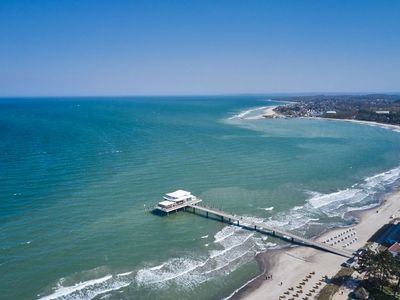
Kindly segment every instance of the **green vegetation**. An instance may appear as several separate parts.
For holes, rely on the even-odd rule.
[[[349,279],[354,271],[353,269],[349,268],[342,268],[332,279],[329,284],[328,284],[322,289],[318,295],[318,300],[328,300],[332,298],[335,293],[337,293],[340,287],[345,281]]]
[[[376,253],[369,250],[359,259],[359,264],[360,266],[358,270],[360,273],[364,274],[365,278],[363,285],[374,297],[376,299],[400,299],[400,259],[399,255],[394,257],[388,250]]]
[[[362,281],[360,286],[364,287],[370,294],[370,298],[377,300],[400,299],[400,257],[399,255],[395,257],[386,249],[386,250],[376,253],[369,250],[362,256],[359,259],[359,266],[356,271],[364,275],[364,280]],[[333,295],[337,293],[342,285],[350,278],[354,271],[352,268],[342,268],[320,292],[318,296],[318,300],[327,300],[332,299]]]
[[[398,296],[394,296],[394,291],[389,287],[385,286],[382,290],[378,289],[371,289],[369,290],[371,299],[373,298],[375,300],[387,300],[391,299],[395,300],[400,299],[400,297]]]
[[[328,96],[324,95],[289,97],[275,100],[290,101],[293,103],[276,107],[275,111],[287,117],[316,117],[342,119],[350,119],[368,121],[389,124],[400,124],[400,95],[377,95],[337,95]]]

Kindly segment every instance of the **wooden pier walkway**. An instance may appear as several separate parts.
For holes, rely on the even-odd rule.
[[[208,207],[202,204],[196,203],[198,204],[188,205],[186,206],[192,208],[194,214],[196,210],[200,211],[205,212],[207,218],[210,213],[220,218],[222,222],[228,222],[238,226],[241,226],[248,229],[267,233],[273,236],[275,236],[297,243],[313,247],[345,257],[349,258],[352,257],[352,253],[350,251],[343,249],[339,249],[323,243],[318,242],[313,240],[307,239],[285,231],[267,226],[263,223],[254,222],[250,222],[246,221],[243,217],[231,214],[215,208]]]

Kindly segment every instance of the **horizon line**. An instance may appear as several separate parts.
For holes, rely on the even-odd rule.
[[[122,94],[86,95],[0,95],[0,99],[4,99],[8,98],[17,99],[40,98],[106,98],[115,97],[119,98],[138,97],[196,97],[219,96],[297,96],[331,95],[377,95],[381,94],[392,95],[400,95],[400,91],[366,91],[362,92],[358,91],[350,92],[339,92],[319,91],[317,92],[269,92],[255,93],[251,92],[237,93],[213,93],[197,94],[193,93],[183,94]]]

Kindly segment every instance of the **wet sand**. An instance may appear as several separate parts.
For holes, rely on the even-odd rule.
[[[323,276],[333,277],[340,269],[342,264],[346,258],[309,247],[299,246],[300,247],[289,248],[273,251],[269,251],[260,255],[259,259],[267,268],[263,275],[259,277],[234,295],[233,299],[246,299],[250,300],[273,299],[277,299],[291,288],[295,291],[290,291],[291,297],[298,289],[297,287],[310,273],[315,272],[308,281],[301,289],[303,293],[299,296],[304,296],[309,291],[313,289]],[[364,246],[365,244],[375,232],[390,221],[392,215],[396,216],[400,216],[400,190],[386,196],[382,206],[360,213],[359,223],[351,227],[336,229],[328,232],[316,239],[319,241],[324,241],[329,240],[338,243],[334,246],[340,248],[344,245],[357,238],[351,245],[345,248],[353,251]],[[323,287],[325,283],[321,283],[309,299],[313,299]],[[265,280],[265,274],[272,274],[273,278],[269,280]]]

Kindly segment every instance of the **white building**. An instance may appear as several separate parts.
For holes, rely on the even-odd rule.
[[[182,190],[177,190],[177,191],[169,193],[166,194],[163,198],[164,200],[172,202],[176,204],[181,204],[185,202],[193,200],[194,197],[190,192]]]
[[[155,209],[157,209],[168,213],[168,212],[180,209],[189,205],[192,205],[202,201],[201,200],[187,191],[181,190],[177,190],[177,191],[165,194],[163,198],[163,201],[159,202]]]

